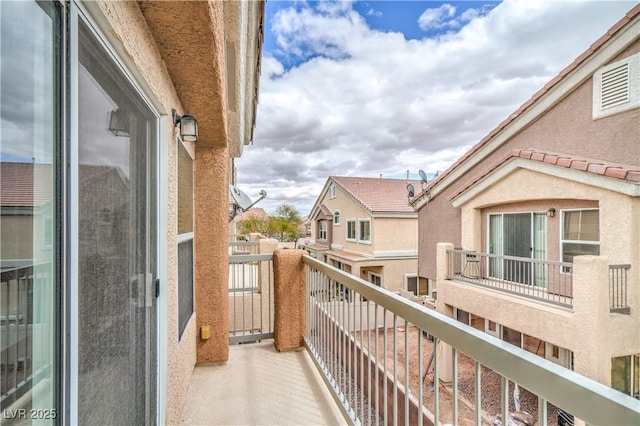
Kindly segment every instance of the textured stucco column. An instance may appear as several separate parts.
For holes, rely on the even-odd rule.
[[[454,245],[450,243],[437,243],[437,257],[436,261],[437,271],[437,299],[436,303],[437,307],[437,311],[448,316],[452,316],[452,312],[444,303],[446,291],[446,283],[448,266],[447,251],[454,249]],[[438,353],[439,373],[439,377],[441,382],[448,384],[453,381],[453,373],[452,348],[443,342],[441,342]]]
[[[438,296],[446,291],[446,286],[445,282],[447,278],[448,261],[447,256],[447,250],[454,250],[454,245],[450,243],[438,243],[437,245],[436,272],[437,311],[446,315],[449,315],[443,303],[444,297],[437,297]]]
[[[302,258],[304,251],[296,249],[281,249],[275,251],[273,256],[274,270],[274,328],[275,346],[278,351],[294,350],[302,347],[305,331],[306,322],[305,287],[305,279]]]
[[[608,258],[600,256],[576,256],[573,260],[573,302],[575,321],[583,326],[577,332],[584,334],[575,340],[581,347],[571,348],[575,352],[574,363],[574,370],[605,385],[610,387],[611,361],[611,349],[606,345],[608,325],[610,320],[609,301],[609,277]]]
[[[228,294],[228,240],[227,227],[229,190],[228,185],[228,149],[206,148],[197,147],[195,162],[195,221],[194,232],[195,254],[195,290],[196,330],[199,334],[200,326],[208,324],[210,328],[210,339],[202,340],[198,333],[197,342],[197,363],[225,361],[228,359],[229,343]]]

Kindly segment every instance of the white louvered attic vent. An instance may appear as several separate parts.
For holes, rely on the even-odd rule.
[[[604,109],[612,107],[629,102],[629,63],[624,63],[624,64],[602,73],[602,79],[601,100],[602,98],[601,108]]]
[[[607,65],[594,74],[593,113],[593,118],[596,119],[617,113],[640,106],[640,54],[636,54],[620,61]]]

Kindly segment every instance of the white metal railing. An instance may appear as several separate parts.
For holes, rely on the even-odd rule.
[[[274,308],[272,254],[254,254],[252,255],[229,255],[229,282],[228,286],[229,300],[230,343],[239,343],[252,342],[274,337]]]
[[[447,279],[469,283],[523,296],[563,306],[571,307],[573,302],[572,279],[572,263],[490,254],[456,249],[447,251],[448,261]]]
[[[628,270],[631,268],[631,264],[621,264],[617,265],[609,265],[609,283],[610,305],[610,311],[618,313],[630,313],[631,309],[628,304],[627,295]]]
[[[236,241],[234,242],[229,242],[230,254],[233,255],[239,255],[258,254],[259,250],[259,242],[255,241]]]
[[[51,366],[47,353],[51,346],[49,333],[41,313],[34,311],[34,291],[41,294],[43,286],[51,286],[52,278],[49,264],[34,265],[7,269],[0,271],[0,406],[4,409],[31,389],[33,380],[44,374],[50,374]]]
[[[408,424],[415,425],[448,423],[455,424],[490,424],[497,416],[503,419],[515,409],[511,394],[517,383],[523,403],[521,410],[533,414],[540,425],[556,422],[559,415],[570,413],[588,424],[639,424],[640,406],[637,400],[524,350],[460,323],[455,320],[304,255],[307,295],[305,344],[348,417],[356,424]]]

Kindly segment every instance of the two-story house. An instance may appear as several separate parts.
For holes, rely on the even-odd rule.
[[[640,383],[640,5],[635,7],[603,36],[429,185],[412,202],[419,214],[420,241],[419,276],[437,282],[437,310],[626,393],[637,396]]]
[[[303,247],[313,256],[338,268],[375,284],[394,291],[406,289],[417,295],[426,294],[426,286],[418,288],[417,271],[417,214],[407,202],[407,184],[416,182],[398,179],[330,176],[309,214],[311,233],[311,237]]]

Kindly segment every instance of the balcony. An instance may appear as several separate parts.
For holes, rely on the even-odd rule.
[[[293,423],[333,424],[339,422],[338,407],[349,424],[493,424],[496,420],[526,418],[541,425],[556,424],[561,418],[580,420],[588,424],[639,424],[640,404],[631,397],[456,321],[448,317],[307,256],[298,250],[278,250],[273,254],[274,340],[231,346],[230,361],[223,365],[195,367],[182,420],[184,424]]]
[[[507,256],[455,249],[447,251],[447,279],[467,283],[548,303],[571,308],[573,304],[573,263]],[[628,272],[631,267],[628,263],[627,264],[609,265],[609,294],[610,312],[617,313],[630,313],[627,296],[628,292]]]

